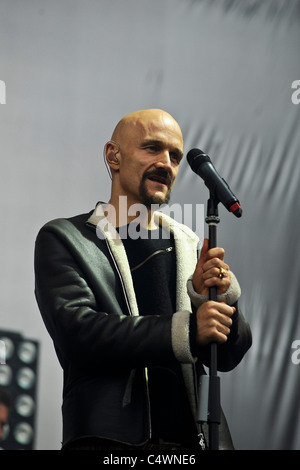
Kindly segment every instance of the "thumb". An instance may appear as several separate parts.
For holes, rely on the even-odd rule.
[[[207,289],[206,289],[203,283],[203,266],[205,263],[207,259],[207,254],[209,247],[209,243],[208,239],[204,239],[202,247],[199,258],[197,262],[195,270],[193,276],[193,283],[194,289],[200,294],[205,294]]]
[[[207,255],[209,248],[209,241],[206,237],[203,241],[203,242],[197,265],[202,267],[205,262],[207,259]]]

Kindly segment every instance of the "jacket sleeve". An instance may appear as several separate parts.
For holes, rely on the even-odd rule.
[[[172,329],[173,315],[158,316],[154,315],[142,317],[129,315],[122,307],[116,292],[118,288],[116,279],[112,273],[112,268],[103,253],[98,248],[99,256],[103,258],[102,269],[96,272],[93,268],[94,256],[84,259],[79,246],[75,246],[68,238],[48,227],[41,230],[37,238],[35,248],[35,293],[38,305],[45,324],[52,339],[61,364],[71,361],[76,361],[77,365],[88,368],[100,368],[122,367],[131,368],[161,364],[167,364],[176,359],[176,347],[174,353],[174,333]],[[178,325],[188,322],[186,312],[179,312],[176,317]],[[188,331],[180,333],[188,338]]]

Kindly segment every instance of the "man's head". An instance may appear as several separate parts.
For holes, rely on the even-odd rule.
[[[2,440],[4,431],[4,427],[8,424],[8,419],[10,410],[12,406],[12,399],[10,393],[5,389],[0,387],[0,441]]]
[[[134,112],[124,117],[117,125],[112,135],[111,141],[106,144],[106,159],[112,173],[112,192],[111,201],[113,202],[120,196],[127,196],[129,205],[141,203],[150,208],[151,204],[160,204],[167,203],[178,172],[179,164],[183,155],[183,139],[179,125],[171,115],[161,109],[150,109]]]

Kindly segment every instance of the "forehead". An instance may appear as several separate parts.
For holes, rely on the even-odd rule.
[[[182,150],[183,146],[183,141],[181,131],[178,124],[170,117],[166,115],[162,115],[151,119],[142,118],[136,119],[134,123],[132,123],[132,128],[129,134],[132,138],[132,141],[138,144],[144,141],[152,140],[159,141],[165,144]]]

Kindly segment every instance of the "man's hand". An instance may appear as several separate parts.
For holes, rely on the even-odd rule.
[[[225,252],[223,248],[218,247],[209,249],[208,239],[204,239],[202,248],[199,259],[197,263],[193,277],[193,285],[196,292],[203,295],[208,295],[210,287],[217,286],[217,294],[222,294],[227,291],[231,283],[229,266],[224,261],[224,256]],[[219,276],[223,269],[223,276],[221,279]]]
[[[197,342],[199,346],[204,346],[212,342],[221,343],[226,342],[229,334],[232,321],[231,317],[236,309],[224,303],[211,301],[208,301],[198,308],[196,315],[197,315]]]
[[[193,282],[194,290],[199,294],[208,296],[210,287],[217,287],[217,294],[222,294],[227,291],[231,283],[230,268],[224,261],[224,256],[225,252],[223,248],[218,247],[210,249],[208,239],[204,239],[202,248],[199,259],[197,263],[193,277]],[[207,301],[197,309],[197,340],[198,344],[203,346],[212,342],[222,343],[226,342],[229,334],[232,323],[231,317],[236,309],[222,302]]]

